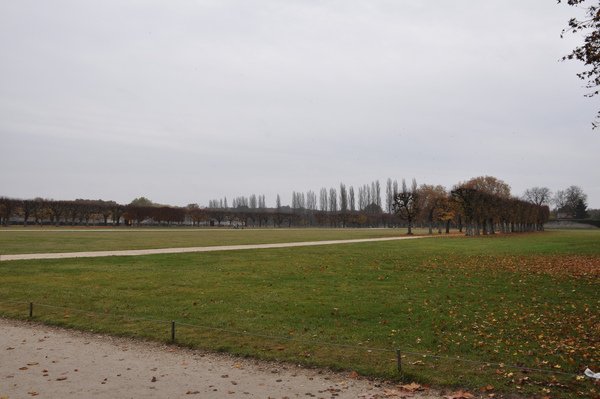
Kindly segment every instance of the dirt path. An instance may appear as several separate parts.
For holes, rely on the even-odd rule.
[[[280,243],[219,246],[193,247],[152,249],[130,250],[106,251],[79,252],[61,253],[40,253],[26,254],[0,255],[0,261],[40,259],[53,259],[76,258],[119,256],[131,256],[180,253],[197,252],[228,251],[236,250],[259,249],[279,248],[313,246],[345,244],[386,241],[417,239],[434,236],[403,236],[401,237],[393,237],[337,240],[298,242]]]
[[[401,387],[357,377],[349,373],[336,373],[281,364],[244,359],[189,350],[170,346],[93,334],[4,319],[0,319],[0,398],[142,398],[366,398],[396,398],[433,399],[442,397],[440,393],[429,390],[411,392]]]

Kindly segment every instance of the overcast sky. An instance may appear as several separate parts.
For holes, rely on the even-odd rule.
[[[552,0],[420,1],[245,1],[81,1],[0,1],[0,196],[25,197],[112,199],[124,204],[139,196],[170,205],[208,204],[208,199],[265,193],[268,206],[273,206],[277,192],[287,204],[293,192],[340,186],[340,182],[356,186],[375,180],[414,178],[420,183],[452,185],[478,175],[493,175],[509,183],[515,196],[532,186],[546,186],[556,190],[579,184],[589,196],[589,207],[600,208],[600,132],[590,128],[599,104],[598,98],[585,98],[584,82],[576,77],[583,64],[558,60],[581,41],[581,36],[560,37],[561,31],[577,10]]]

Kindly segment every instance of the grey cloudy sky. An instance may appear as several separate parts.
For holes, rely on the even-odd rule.
[[[517,196],[530,186],[547,186],[554,190],[579,184],[589,196],[589,206],[600,208],[598,157],[600,133],[590,130],[599,100],[583,98],[585,84],[576,77],[583,64],[557,61],[581,40],[580,35],[560,39],[560,32],[577,10],[551,0],[421,1],[128,1],[0,1],[0,195],[62,199],[101,198],[126,203],[139,196],[174,205],[207,204],[210,198],[264,193],[270,206],[279,192],[286,204],[293,192],[345,184],[357,186],[375,180],[416,178],[418,182],[450,186],[475,176],[492,175],[507,181]]]

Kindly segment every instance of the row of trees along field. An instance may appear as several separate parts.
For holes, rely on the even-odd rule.
[[[355,188],[341,183],[339,188],[323,188],[318,192],[293,192],[291,205],[282,205],[278,194],[274,207],[267,207],[265,195],[233,198],[230,207],[226,198],[209,201],[208,207],[191,204],[185,207],[178,207],[156,204],[144,197],[138,198],[126,206],[112,201],[76,199],[68,201],[37,198],[24,200],[5,197],[0,197],[0,224],[73,225],[168,225],[270,227],[408,227],[410,234],[414,226],[428,227],[431,234],[435,230],[448,233],[452,227],[471,235],[542,230],[549,217],[549,204],[552,200],[549,189],[536,187],[528,190],[523,198],[517,198],[511,195],[509,184],[494,177],[482,176],[459,183],[450,191],[439,185],[418,184],[414,179],[409,186],[405,181],[387,180],[383,202],[381,184],[377,181]],[[563,191],[556,193],[563,198]],[[574,191],[571,187],[564,192]]]

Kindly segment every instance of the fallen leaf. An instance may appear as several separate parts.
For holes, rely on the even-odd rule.
[[[63,376],[59,377],[55,380],[58,381],[63,381],[67,379],[67,378],[66,376]]]
[[[351,373],[350,371],[349,378],[356,379],[360,376],[359,375],[356,371],[352,371]]]
[[[157,379],[154,375],[151,380],[151,382],[156,382],[157,380]]]
[[[476,397],[471,393],[460,390],[449,395],[445,395],[444,398],[447,399],[472,399]]]
[[[28,370],[28,367],[20,367],[19,370]]]
[[[410,392],[414,392],[418,391],[423,390],[422,386],[421,385],[414,382],[413,382],[410,384],[401,385],[400,387],[401,389]]]

